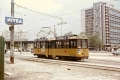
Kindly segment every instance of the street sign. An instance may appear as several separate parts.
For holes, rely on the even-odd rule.
[[[5,23],[9,25],[16,25],[23,24],[23,19],[21,18],[15,18],[9,17],[5,17]]]

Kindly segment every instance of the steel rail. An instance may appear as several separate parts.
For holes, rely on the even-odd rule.
[[[63,65],[73,66],[80,67],[90,68],[97,69],[105,70],[112,71],[120,72],[120,67],[111,65],[95,64],[91,63],[85,63],[88,61],[84,62],[86,61],[74,62],[68,61],[54,60],[48,59],[34,58],[19,58],[19,59],[28,61],[39,62],[50,64],[54,64]]]

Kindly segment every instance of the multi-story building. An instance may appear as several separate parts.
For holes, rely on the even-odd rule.
[[[93,7],[88,9],[85,9],[81,11],[81,16],[82,20],[81,24],[82,32],[85,32],[90,35],[97,34],[95,33],[99,34],[99,36],[105,47],[109,47],[107,46],[112,47],[114,44],[114,47],[119,47],[120,45],[120,10],[117,10],[113,8],[115,7],[111,4],[108,5],[108,3],[102,2],[96,2],[98,3],[93,3]]]

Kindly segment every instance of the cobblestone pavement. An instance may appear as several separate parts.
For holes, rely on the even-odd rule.
[[[8,76],[9,75],[5,75],[5,80],[120,80],[120,72],[107,71],[94,69],[79,67],[70,66],[62,65],[55,64],[53,65],[46,63],[34,62],[28,61],[24,61],[17,59],[15,59],[15,63],[13,64],[9,64],[9,58],[5,58],[5,72],[7,72],[12,73],[12,74]]]

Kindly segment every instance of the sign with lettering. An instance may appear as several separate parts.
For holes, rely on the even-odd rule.
[[[5,18],[5,23],[9,25],[14,25],[23,24],[23,19],[19,18],[6,17]]]
[[[59,36],[55,38],[57,39],[55,40],[64,39],[68,39],[68,37],[66,36]]]

